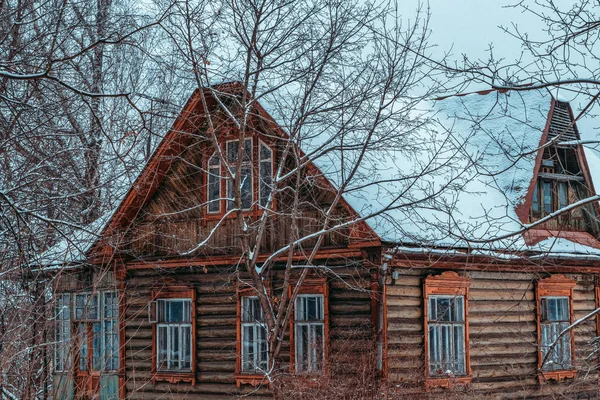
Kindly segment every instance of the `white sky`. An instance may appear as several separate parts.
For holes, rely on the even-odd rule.
[[[478,59],[487,60],[489,56],[489,45],[493,44],[494,59],[504,58],[507,63],[516,60],[521,54],[521,47],[519,41],[502,31],[501,26],[509,28],[514,24],[522,31],[528,32],[531,37],[540,38],[546,36],[542,30],[545,25],[536,17],[517,8],[510,8],[505,5],[513,4],[518,0],[428,0],[431,11],[430,28],[432,32],[429,42],[437,44],[436,55],[440,56],[446,51],[452,50],[453,59],[462,59],[462,54],[466,54],[472,60]],[[600,136],[600,121],[589,117],[581,120],[578,125],[584,139],[590,139],[595,136]],[[565,8],[572,6],[574,2],[566,0],[555,0],[556,4]],[[405,7],[415,8],[419,0],[410,0],[403,3]],[[578,102],[574,99],[571,103],[574,108],[578,108]]]

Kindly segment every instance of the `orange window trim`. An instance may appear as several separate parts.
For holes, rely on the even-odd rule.
[[[187,298],[191,299],[191,320],[192,330],[191,334],[192,338],[191,343],[191,371],[187,372],[179,372],[157,371],[157,334],[156,323],[152,323],[152,364],[151,369],[152,383],[154,384],[159,381],[171,383],[189,382],[192,386],[196,384],[196,357],[197,347],[196,343],[197,339],[196,316],[196,292],[195,288],[188,286],[166,286],[152,291],[152,301],[163,299],[176,298]]]
[[[326,278],[307,277],[304,280],[299,290],[298,295],[303,294],[319,294],[323,295],[324,321],[324,369],[323,373],[327,374],[329,370],[329,350],[330,346],[329,325],[329,290]],[[291,310],[289,318],[290,346],[290,363],[289,367],[290,373],[295,373],[295,318],[295,298],[291,306]],[[288,298],[290,298],[296,285],[296,282],[291,282],[288,288]]]
[[[263,215],[264,211],[259,205],[260,187],[260,145],[261,143],[268,147],[272,152],[271,161],[271,171],[273,176],[276,165],[276,155],[275,146],[272,141],[261,135],[247,135],[244,140],[251,139],[251,157],[250,161],[252,172],[252,208],[243,211],[244,216],[259,218]],[[214,220],[222,220],[227,212],[227,200],[223,199],[227,196],[227,179],[223,178],[220,181],[220,190],[221,196],[219,212],[208,212],[208,206],[203,207],[203,221]],[[238,135],[228,134],[222,137],[221,153],[227,158],[227,143],[240,140]],[[205,156],[203,162],[204,171],[208,172],[210,159],[214,152],[214,148],[210,145],[205,147]],[[201,195],[202,201],[206,203],[208,200],[208,174],[204,173],[202,179],[202,184],[204,188]],[[277,206],[277,200],[273,199],[270,210],[276,210]],[[221,175],[225,177],[225,165],[220,164]],[[235,213],[227,216],[226,219],[231,219],[236,218]]]
[[[573,290],[576,285],[576,281],[559,274],[543,279],[538,281],[536,287],[536,297],[537,307],[536,307],[538,346],[538,378],[540,383],[550,380],[560,380],[570,378],[575,378],[577,371],[574,369],[551,371],[542,371],[542,365],[543,359],[541,345],[541,297],[554,296],[569,297],[569,312],[570,324],[574,323],[573,298]],[[575,348],[574,331],[572,328],[569,333],[571,342],[571,364],[574,365],[575,357]]]
[[[242,349],[241,332],[242,318],[241,313],[242,297],[247,297],[256,296],[256,290],[251,283],[238,282],[236,290],[236,297],[237,301],[236,306],[236,361],[235,372],[236,386],[239,387],[244,384],[255,386],[267,384],[268,382],[264,374],[243,372],[242,369]],[[271,290],[268,286],[266,290]]]
[[[424,282],[423,292],[424,296],[424,312],[423,319],[424,323],[425,361],[425,384],[427,391],[431,388],[438,387],[452,388],[456,385],[466,385],[471,383],[472,379],[472,373],[470,361],[469,331],[468,308],[468,293],[471,281],[470,278],[459,276],[455,271],[446,271],[439,275],[431,275],[426,278]],[[428,323],[428,312],[429,305],[428,298],[433,295],[441,295],[464,296],[465,328],[465,357],[466,375],[453,377],[431,377],[429,373],[429,346]]]

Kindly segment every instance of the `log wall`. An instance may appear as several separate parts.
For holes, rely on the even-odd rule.
[[[258,388],[247,385],[237,388],[234,374],[236,363],[236,267],[210,267],[205,270],[200,267],[193,267],[164,270],[144,270],[128,271],[126,279],[126,357],[127,399],[146,399],[164,398],[191,399],[223,399],[243,395],[258,397],[270,396],[269,388],[263,386]],[[191,285],[196,289],[196,320],[197,334],[196,349],[197,369],[196,384],[157,382],[153,384],[151,379],[152,347],[152,326],[148,321],[148,304],[151,299],[152,288],[163,286],[182,284]],[[329,297],[330,360],[338,360],[332,368],[332,372],[343,368],[345,374],[352,370],[352,363],[360,356],[353,353],[372,345],[370,274],[358,264],[354,266],[339,266],[335,268],[337,279],[328,279]],[[285,367],[289,360],[290,349],[288,338],[281,352],[281,359]],[[344,363],[342,357],[353,362]]]
[[[388,376],[392,392],[399,395],[426,396],[432,398],[444,398],[463,395],[499,398],[546,398],[550,397],[585,398],[598,398],[598,378],[595,369],[597,359],[586,360],[593,350],[592,342],[596,335],[596,323],[594,317],[575,329],[575,342],[577,378],[539,384],[537,372],[537,335],[535,282],[549,274],[502,272],[466,271],[459,274],[472,278],[469,294],[468,318],[470,333],[470,356],[473,380],[470,386],[451,389],[436,389],[426,394],[424,387],[425,366],[424,359],[423,304],[422,287],[425,276],[441,274],[442,270],[408,269],[397,269],[398,279],[389,282],[387,289],[388,341]],[[574,318],[579,319],[596,309],[594,276],[579,274],[564,274],[577,282],[574,293]]]

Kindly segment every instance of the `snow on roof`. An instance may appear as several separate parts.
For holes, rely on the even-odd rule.
[[[467,248],[491,251],[501,250],[600,255],[600,250],[578,244],[563,238],[549,238],[529,247],[521,234],[509,235],[524,229],[514,209],[524,202],[535,169],[535,160],[550,109],[552,97],[547,90],[502,93],[493,91],[485,95],[475,94],[450,97],[431,103],[429,108],[435,116],[435,122],[412,133],[413,139],[429,145],[422,149],[411,149],[408,153],[399,147],[391,146],[367,151],[365,163],[359,170],[359,179],[348,187],[344,198],[363,216],[377,214],[367,221],[385,242],[425,247]],[[343,158],[354,160],[357,156],[351,150],[330,153],[324,158],[314,160],[328,178],[339,187],[344,169],[340,168]]]
[[[70,264],[75,264],[85,262],[87,253],[99,238],[99,236],[117,209],[113,209],[103,215],[87,226],[80,229],[74,229],[53,246],[34,259],[30,264],[39,266],[43,266],[47,269],[55,266],[59,267]]]
[[[600,256],[600,250],[572,242],[564,238],[549,238],[529,247],[521,235],[506,236],[524,228],[514,210],[523,202],[534,173],[537,151],[550,110],[552,97],[546,90],[495,92],[450,97],[420,105],[420,110],[411,109],[405,120],[390,119],[370,136],[368,130],[371,109],[364,112],[365,125],[348,130],[353,133],[341,137],[334,121],[328,128],[321,120],[311,127],[310,120],[300,142],[301,147],[335,187],[345,185],[344,198],[369,224],[383,240],[401,246],[417,246],[421,248],[469,248],[487,255],[499,250],[547,252],[577,256]],[[39,258],[39,265],[55,265],[83,261],[87,252],[114,214],[113,210],[85,229],[66,238]],[[594,186],[600,189],[600,158],[591,149],[586,149],[586,157],[595,180]],[[346,181],[355,164],[359,165],[352,179]],[[371,141],[366,152],[361,151],[367,139]],[[268,106],[268,99],[263,99],[260,104]],[[277,119],[275,110],[268,111]]]

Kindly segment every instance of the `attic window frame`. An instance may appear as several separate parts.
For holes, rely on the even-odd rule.
[[[569,200],[569,196],[573,189],[571,187],[568,181],[562,181],[554,179],[542,178],[537,178],[532,195],[531,212],[531,218],[542,218],[558,211],[566,207],[570,204]],[[551,211],[547,212],[545,209],[544,195],[543,190],[546,183],[551,184],[551,192],[550,205]],[[560,186],[562,185],[566,186],[566,204],[561,207],[560,200]],[[568,219],[569,215],[568,213],[561,216],[561,219]],[[536,199],[538,210],[533,209],[535,204],[536,204]]]
[[[222,210],[222,189],[221,185],[222,179],[222,164],[220,160],[216,151],[214,151],[207,161],[206,174],[207,172],[206,185],[206,203],[207,201],[206,209],[208,214],[220,214]],[[211,187],[210,182],[211,176],[215,176],[212,170],[219,169],[216,176],[218,189],[218,195],[216,201],[213,199],[211,199]],[[212,202],[216,202],[218,209],[213,211],[210,210],[210,206]],[[216,158],[217,162],[217,165],[211,165],[211,161]]]
[[[472,381],[472,373],[470,359],[469,337],[468,296],[471,279],[466,277],[459,276],[456,272],[450,271],[446,271],[439,275],[429,275],[424,281],[423,286],[424,308],[423,321],[424,325],[425,357],[425,382],[426,390],[436,387],[444,387],[448,388],[457,385],[469,385]],[[463,298],[464,326],[464,350],[465,374],[456,376],[439,376],[430,374],[429,351],[429,301],[430,297],[438,297],[441,296],[454,296]]]
[[[545,357],[542,350],[543,345],[542,342],[542,298],[562,298],[567,297],[569,300],[569,319],[570,325],[574,323],[573,294],[576,285],[576,281],[559,274],[538,280],[536,284],[536,308],[537,326],[538,348],[538,378],[540,383],[550,380],[557,380],[575,378],[577,371],[573,366],[575,361],[575,346],[574,329],[569,330],[570,340],[570,346],[571,368],[567,368],[558,370],[544,370],[542,363]]]
[[[273,181],[273,177],[276,158],[276,152],[273,145],[261,137],[255,137],[251,136],[244,138],[244,141],[250,141],[250,160],[243,161],[250,169],[250,197],[251,195],[250,208],[241,209],[245,216],[259,216],[263,214],[265,209],[261,204],[261,188],[262,184],[260,175],[262,162],[269,161],[270,167],[271,177]],[[227,135],[220,144],[221,154],[226,158],[225,162],[219,158],[219,192],[220,196],[219,205],[219,211],[209,211],[210,194],[209,179],[209,174],[211,169],[217,169],[216,165],[211,166],[210,161],[217,155],[217,151],[210,145],[206,147],[206,153],[212,152],[209,157],[205,157],[204,162],[205,177],[202,182],[204,186],[203,193],[205,205],[203,214],[207,220],[214,220],[223,218],[229,212],[236,207],[231,208],[229,199],[228,187],[230,180],[228,176],[224,176],[227,167],[226,162],[234,171],[238,161],[231,163],[228,160],[228,143],[239,142],[239,138],[236,138],[232,135]],[[263,145],[270,151],[271,159],[261,160],[260,150]],[[276,210],[277,201],[273,199],[268,210]],[[234,218],[236,213],[232,213],[226,218]]]

